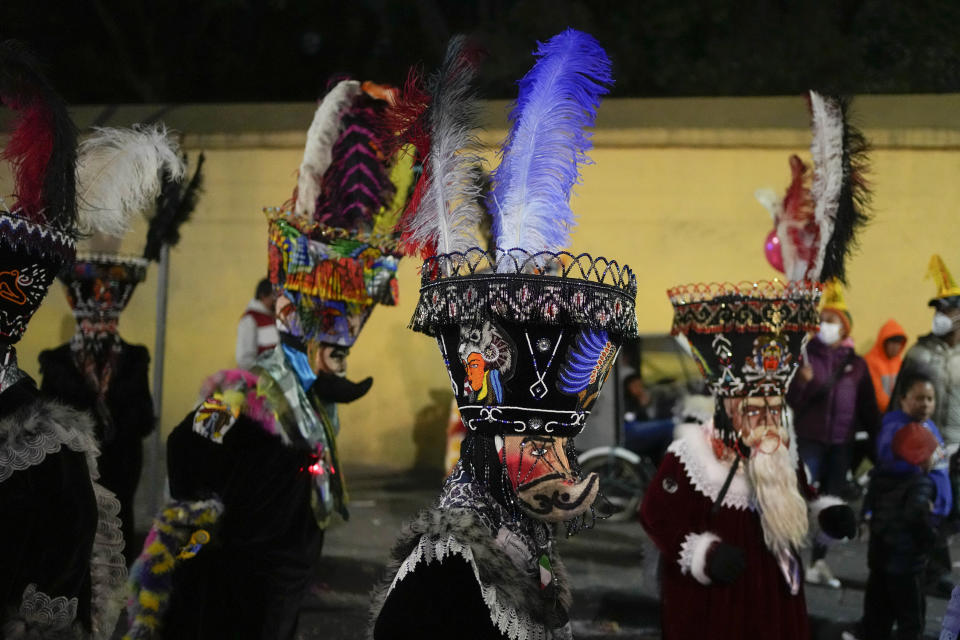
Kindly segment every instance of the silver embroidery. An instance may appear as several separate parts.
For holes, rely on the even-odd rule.
[[[78,598],[74,597],[69,599],[65,596],[53,597],[39,590],[35,583],[31,583],[25,588],[19,610],[19,614],[28,625],[41,627],[55,630],[66,629],[72,624],[76,617],[78,605]]]

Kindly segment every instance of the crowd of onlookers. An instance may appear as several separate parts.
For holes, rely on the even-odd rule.
[[[950,597],[954,587],[948,541],[960,528],[960,509],[954,497],[960,494],[960,289],[936,255],[930,268],[939,293],[928,303],[933,310],[931,331],[912,343],[901,325],[891,318],[880,328],[874,344],[863,357],[857,354],[851,337],[855,321],[838,284],[827,284],[822,298],[820,331],[810,339],[786,398],[792,413],[799,454],[809,481],[823,495],[834,495],[861,505],[862,535],[868,536],[868,578],[862,619],[857,632],[844,634],[846,639],[884,640],[896,625],[898,638],[922,638],[925,622],[925,596]],[[654,425],[670,414],[675,398],[650,391],[636,372],[623,380],[626,424],[636,420]],[[805,581],[834,588],[842,586],[828,564],[827,546],[814,538]],[[960,639],[960,590],[958,586],[944,620],[944,640]],[[652,448],[661,453],[671,440],[667,429]]]

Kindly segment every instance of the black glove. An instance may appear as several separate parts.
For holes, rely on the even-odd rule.
[[[310,392],[325,401],[339,403],[348,403],[358,399],[367,393],[372,385],[373,379],[369,377],[357,383],[351,381],[344,377],[326,372],[318,372],[316,379],[310,388]]]
[[[746,564],[744,551],[740,548],[723,542],[715,542],[707,553],[706,573],[713,583],[722,584],[729,584],[736,580],[743,572]]]
[[[818,515],[818,520],[821,530],[828,536],[834,539],[853,539],[857,533],[857,527],[855,514],[852,508],[845,504],[839,504],[824,508]]]

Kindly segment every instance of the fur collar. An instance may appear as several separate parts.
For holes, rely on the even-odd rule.
[[[96,473],[96,461],[99,451],[94,434],[93,420],[89,415],[48,399],[38,398],[14,411],[0,421],[0,482],[6,480],[16,471],[20,471],[43,462],[47,455],[57,452],[63,447],[86,454],[88,466],[92,475]]]
[[[680,424],[676,427],[674,440],[667,450],[679,458],[691,483],[697,491],[715,502],[730,471],[731,463],[717,459],[712,446],[713,424],[712,419],[703,424],[689,423]],[[757,504],[754,490],[746,473],[745,467],[742,463],[738,468],[721,505],[729,508],[756,510]],[[788,417],[788,431],[790,435],[789,449],[792,463],[795,468],[798,463],[798,455],[792,421]]]
[[[553,637],[554,631],[545,626],[547,612],[540,594],[539,575],[533,564],[523,571],[497,543],[496,538],[471,509],[435,509],[423,510],[414,520],[406,524],[391,554],[387,569],[388,579],[374,590],[371,608],[371,629],[386,599],[395,585],[420,564],[439,561],[453,554],[463,557],[472,567],[483,598],[490,612],[492,623],[511,639],[545,640]],[[561,605],[569,612],[571,601],[566,570],[555,551],[551,551],[550,557]]]

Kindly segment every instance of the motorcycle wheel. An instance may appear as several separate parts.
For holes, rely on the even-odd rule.
[[[594,457],[582,463],[581,470],[583,475],[593,472],[598,473],[600,490],[609,504],[606,511],[610,512],[606,519],[612,522],[628,521],[634,519],[644,492],[653,474],[648,467],[652,467],[652,463],[643,458],[638,466],[616,455]]]

